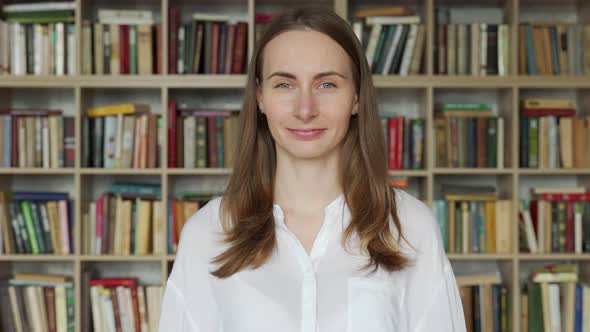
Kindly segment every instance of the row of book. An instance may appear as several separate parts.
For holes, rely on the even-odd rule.
[[[74,167],[75,144],[76,140],[74,130],[74,117],[68,116],[63,116],[61,110],[18,108],[0,109],[0,137],[1,163],[2,167],[41,168],[51,168]]]
[[[82,167],[119,168],[154,168],[160,166],[161,152],[164,132],[161,115],[150,113],[150,107],[147,105],[130,103],[126,104],[109,105],[87,109],[87,116],[83,118],[82,131],[84,139],[82,149]]]
[[[102,278],[100,279],[92,279],[89,283],[89,290],[90,303],[92,322],[93,331],[157,331],[163,293],[163,287],[152,285],[139,285],[138,278]],[[87,326],[88,332],[91,326]],[[84,324],[88,324],[87,319]]]
[[[590,194],[582,187],[573,187],[571,188],[555,188],[550,190],[534,188],[533,197],[528,203],[523,201],[519,210],[521,234],[521,248],[532,253],[577,253],[590,252]]]
[[[590,74],[590,56],[586,50],[590,47],[590,25],[586,25],[567,23],[527,23],[519,25],[519,73],[525,75],[579,75]]]
[[[8,4],[2,6],[2,14],[5,20],[0,20],[0,74],[25,75],[72,75],[76,73],[76,49],[74,15],[75,5],[74,1],[49,4]]]
[[[390,170],[409,169],[425,169],[424,158],[425,122],[425,118],[407,118],[403,116],[384,116],[380,118],[386,144],[388,157],[388,166]]]
[[[523,291],[520,298],[521,304],[521,331],[527,332],[548,331],[572,331],[583,332],[590,331],[590,285],[588,281],[580,280],[577,265],[571,264],[564,264],[560,265],[548,265],[540,267],[534,269],[529,281],[524,284]]]
[[[83,225],[82,229],[83,241],[83,249],[86,254],[97,255],[103,254],[130,255],[165,254],[164,235],[164,220],[163,209],[160,197],[160,188],[159,184],[139,183],[115,183],[95,200],[89,203],[88,211],[83,214]]]
[[[589,146],[589,133],[590,121],[584,117],[575,117],[577,107],[575,100],[568,99],[532,98],[524,100],[521,106],[520,127],[520,167],[529,168],[555,168],[590,167]]]
[[[74,219],[72,213],[73,205],[68,197],[68,193],[54,192],[22,192],[0,192],[0,253],[9,254],[53,254],[60,255],[71,254],[74,252],[72,228]]]
[[[168,201],[168,224],[167,245],[169,254],[175,254],[178,246],[183,226],[189,219],[189,218],[208,202],[213,196],[221,195],[221,193],[193,192],[186,192]]]
[[[234,148],[237,138],[239,120],[238,115],[240,110],[185,108],[187,107],[178,108],[176,102],[170,102],[168,109],[169,118],[168,129],[168,166],[182,168],[223,168],[231,166]]]
[[[75,330],[75,298],[73,280],[67,276],[34,274],[28,273],[17,273],[11,277],[0,281],[0,330],[15,332],[40,331],[50,331],[69,332]]]
[[[436,164],[440,167],[504,168],[504,118],[494,115],[490,106],[486,104],[458,104],[444,103],[435,118],[434,123],[436,146]]]
[[[248,43],[248,24],[246,19],[223,14],[199,13],[192,14],[190,22],[181,22],[180,8],[174,7],[169,9],[169,55],[168,70],[169,74],[242,74],[246,71]]]
[[[510,39],[509,26],[505,24],[492,24],[482,23],[460,24],[450,23],[448,24],[439,24],[436,33],[438,42],[435,46],[437,50],[438,74],[483,76],[494,75],[505,76],[510,74]]]
[[[434,200],[433,210],[438,221],[445,250],[448,253],[466,254],[471,253],[511,253],[511,213],[512,201],[499,199],[493,188],[456,185],[444,185],[443,189],[443,199]],[[486,190],[488,192],[480,192]]]
[[[510,314],[511,303],[509,289],[506,285],[502,284],[501,276],[498,270],[487,272],[479,272],[475,274],[465,274],[457,273],[456,278],[463,307],[466,327],[467,331],[495,331],[506,332],[511,330],[510,325]]]
[[[361,43],[365,47],[366,58],[373,74],[381,75],[416,75],[421,74],[426,41],[426,26],[420,23],[421,18],[407,7],[386,6],[378,8],[364,8],[356,11],[351,22],[353,30]]]

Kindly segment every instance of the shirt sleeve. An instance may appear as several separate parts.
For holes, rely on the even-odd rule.
[[[205,206],[192,216],[188,220],[183,227],[174,263],[164,291],[161,308],[158,331],[193,332],[215,332],[220,330],[220,321],[213,289],[213,277],[209,271],[209,261],[213,239],[210,227],[212,223],[210,214],[211,206]]]
[[[445,332],[466,332],[465,321],[461,299],[451,265],[444,251],[439,226],[430,208],[407,194],[401,205],[400,219],[405,217],[408,221],[402,231],[412,247],[410,256],[412,265],[408,270],[405,288],[405,316],[407,331],[416,332],[428,332],[432,331]]]

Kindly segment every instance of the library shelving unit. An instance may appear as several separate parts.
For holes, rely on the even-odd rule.
[[[520,22],[536,19],[590,24],[590,2],[583,0],[404,0],[390,2],[379,0],[320,0],[313,3],[332,8],[344,18],[351,19],[354,11],[359,8],[394,4],[408,6],[419,14],[426,27],[426,40],[422,74],[412,76],[374,75],[381,108],[397,109],[405,115],[418,115],[426,119],[424,170],[391,170],[390,175],[409,177],[409,191],[430,205],[440,197],[441,183],[490,184],[497,186],[503,198],[512,200],[511,251],[506,254],[453,254],[449,256],[454,268],[474,264],[497,264],[511,295],[510,323],[514,332],[520,329],[520,285],[533,267],[551,263],[570,262],[579,263],[582,272],[590,273],[590,254],[524,254],[519,252],[518,200],[527,196],[529,187],[571,184],[584,186],[590,184],[590,169],[527,169],[519,167],[519,99],[528,96],[564,96],[578,100],[578,113],[590,115],[590,76],[527,76],[518,74],[518,27]],[[254,16],[260,12],[278,12],[295,4],[305,5],[310,3],[302,0],[204,0],[199,2],[184,0],[117,1],[107,0],[76,0],[75,18],[77,74],[62,76],[0,75],[0,107],[16,107],[33,104],[37,106],[50,104],[75,117],[75,167],[60,169],[22,168],[0,168],[1,190],[43,190],[68,191],[74,202],[74,233],[75,252],[71,255],[0,255],[0,270],[11,272],[34,272],[65,273],[73,276],[76,299],[76,332],[82,329],[81,273],[88,268],[98,269],[102,276],[139,276],[140,283],[157,284],[164,286],[175,257],[169,254],[139,256],[87,255],[81,251],[82,234],[79,227],[89,200],[94,200],[110,183],[123,179],[137,179],[161,184],[162,200],[189,188],[209,190],[222,188],[231,169],[192,169],[167,167],[167,144],[162,145],[160,167],[151,169],[102,169],[81,167],[82,118],[86,107],[99,104],[103,101],[124,100],[126,94],[151,105],[151,111],[162,115],[163,128],[167,128],[167,107],[169,100],[182,99],[204,105],[221,101],[240,107],[241,90],[245,85],[246,75],[169,75],[165,64],[161,75],[81,75],[81,21],[94,19],[97,8],[150,9],[162,25],[162,45],[168,45],[168,8],[179,7],[183,12],[235,13],[248,19],[247,59],[252,55],[254,40]],[[464,6],[500,9],[510,34],[509,57],[510,66],[507,76],[436,75],[434,68],[434,42],[436,9]],[[491,104],[505,119],[505,166],[500,168],[448,168],[435,165],[435,150],[433,125],[435,104],[441,102],[483,102]],[[167,46],[158,49],[164,64],[168,63]],[[168,208],[164,203],[164,216]]]

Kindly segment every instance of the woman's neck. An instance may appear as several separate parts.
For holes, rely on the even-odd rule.
[[[342,189],[339,178],[339,153],[332,153],[331,157],[314,160],[297,159],[281,154],[277,154],[277,163],[274,193],[274,203],[278,204],[284,211],[288,211],[292,209],[302,212],[310,212],[322,209],[335,199],[342,193]]]

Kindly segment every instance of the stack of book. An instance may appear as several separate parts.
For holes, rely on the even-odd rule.
[[[74,167],[75,153],[74,117],[64,116],[61,110],[21,108],[0,109],[0,135],[1,163],[2,167],[34,167],[51,168]]]
[[[152,12],[145,10],[98,9],[98,22],[93,23],[87,20],[82,22],[82,74],[101,74],[134,74],[149,75],[155,73],[162,74],[161,53],[161,24],[155,24]]]
[[[83,119],[82,130],[84,139],[82,150],[82,167],[120,168],[154,168],[159,166],[164,133],[161,116],[157,114],[149,113],[150,109],[148,105],[129,103],[90,108]]]
[[[500,8],[478,8],[456,7],[449,9],[439,9],[437,14],[438,24],[434,35],[435,39],[435,48],[434,61],[436,68],[435,72],[439,74],[483,76],[494,75],[505,76],[510,74],[510,33],[508,24],[501,24],[504,19]]]
[[[519,212],[520,218],[521,250],[533,253],[575,253],[590,252],[590,193],[587,193],[584,187],[558,188],[538,188],[532,188],[532,198],[528,204],[522,200]]]
[[[510,253],[511,247],[511,200],[500,200],[494,187],[489,186],[474,186],[452,185],[443,184],[442,189],[444,200],[435,200],[433,206],[440,228],[445,250],[448,253]]]
[[[155,286],[139,285],[137,278],[117,278],[115,279],[96,279],[90,280],[89,287],[91,312],[94,331],[157,331],[163,291],[162,286]]]
[[[2,6],[2,14],[6,21],[0,19],[0,74],[25,75],[76,75],[76,48],[74,14],[76,7],[75,2],[44,2],[42,3],[17,3]]]
[[[407,7],[403,6],[385,6],[387,7],[365,8],[356,10],[352,22],[353,30],[365,48],[367,61],[373,73],[380,75],[416,75],[423,72],[423,58],[426,41],[426,30],[425,25],[421,23],[421,18]],[[365,29],[368,34],[365,36]]]
[[[188,168],[227,168],[232,166],[233,152],[237,137],[239,124],[238,119],[239,110],[217,109],[204,109],[183,107],[178,109],[175,101],[169,103],[168,154],[169,167]]]
[[[65,255],[74,253],[72,234],[73,224],[73,204],[68,197],[68,193],[54,192],[0,192],[0,214],[1,218],[0,229],[0,253],[9,254],[50,254]]]
[[[247,62],[248,38],[248,24],[246,19],[222,14],[198,13],[193,14],[191,22],[185,23],[180,22],[180,9],[175,7],[169,9],[169,49],[168,74],[241,74],[245,73]]]
[[[222,195],[222,193],[202,192],[185,192],[174,198],[168,200],[168,234],[167,239],[168,253],[175,254],[177,249],[183,227],[190,217],[199,210],[199,208],[207,204],[213,197]]]
[[[524,23],[519,26],[519,73],[523,75],[568,75],[573,76],[590,74],[590,56],[586,50],[590,48],[590,25],[586,25],[567,23]]]
[[[75,298],[73,281],[71,277],[62,275],[53,275],[26,273],[16,273],[13,277],[0,281],[0,306],[2,310],[0,314],[0,328],[4,331],[24,332],[29,331],[74,331],[75,319]]]
[[[456,278],[460,293],[466,323],[467,331],[500,331],[505,332],[509,331],[510,299],[508,287],[502,284],[501,274],[497,270],[472,273],[457,273]]]
[[[84,252],[93,255],[107,254],[122,255],[136,255],[159,254],[165,253],[164,236],[165,219],[161,200],[159,184],[135,183],[114,183],[109,190],[101,195],[97,200],[90,203],[88,210],[83,216],[83,227],[82,231]]]
[[[530,279],[525,285],[521,300],[521,331],[529,332],[546,331],[590,331],[590,311],[586,308],[590,308],[590,285],[586,282],[580,282],[578,276],[578,266],[569,264],[562,265],[548,265],[535,268]]]
[[[425,167],[424,162],[425,118],[407,118],[403,116],[390,115],[392,116],[381,116],[381,124],[388,151],[388,164],[390,170],[411,169],[419,170]]]
[[[521,102],[520,131],[520,167],[527,168],[555,168],[590,167],[590,118],[584,117],[575,117],[577,105],[575,100],[569,99],[527,98]]]
[[[440,107],[434,121],[434,127],[436,142],[436,165],[444,167],[495,168],[504,168],[504,119],[494,114],[489,104],[483,104],[443,103]]]

